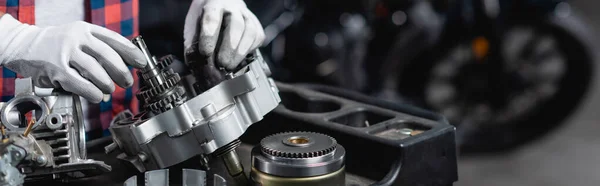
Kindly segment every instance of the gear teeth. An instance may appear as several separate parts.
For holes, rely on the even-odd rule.
[[[148,106],[149,109],[154,111],[158,110],[165,111],[171,109],[173,105],[170,104],[175,103],[179,101],[184,97],[183,92],[183,88],[179,87],[176,88],[178,89],[173,91],[176,91],[172,94],[162,99],[152,103],[149,103]]]
[[[171,65],[176,58],[172,55],[169,55],[161,57],[159,61],[160,61],[157,65],[158,68],[162,70],[167,69],[169,65]]]
[[[145,89],[141,89],[143,90],[138,93],[145,101],[152,98],[177,85],[181,79],[179,75],[175,73],[172,72],[172,69],[170,74],[169,72],[166,80],[165,83],[158,86],[153,87]]]
[[[337,141],[333,138],[327,135],[319,133],[313,132],[280,132],[282,133],[278,133],[270,135],[262,139],[260,143],[261,143],[261,149],[262,152],[273,156],[287,158],[311,158],[323,156],[335,151],[335,150],[337,146]],[[301,153],[298,153],[284,152],[269,148],[262,144],[265,144],[265,140],[271,137],[279,135],[292,134],[300,134],[302,133],[309,133],[327,136],[329,138],[333,141],[333,144],[329,147],[325,149],[317,151]]]

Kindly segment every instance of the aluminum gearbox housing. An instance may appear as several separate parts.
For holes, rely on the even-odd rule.
[[[118,158],[129,162],[141,172],[165,168],[182,162],[198,155],[208,155],[220,148],[228,148],[229,144],[237,140],[246,130],[252,124],[259,121],[279,104],[280,100],[275,82],[269,77],[270,70],[258,51],[252,59],[236,72],[227,75],[227,79],[213,87],[197,95],[187,94],[186,98],[178,103],[169,104],[169,108],[154,112],[146,111],[132,117],[128,117],[114,122],[110,128],[113,139],[113,143],[106,147],[107,153],[116,150],[120,151]],[[164,66],[164,61],[156,62],[154,57],[148,56],[148,61],[153,64],[146,68],[161,68],[157,70],[149,69],[142,70],[146,72],[151,72],[158,77],[162,72],[173,76],[173,71]],[[147,54],[144,44],[141,40],[141,49]],[[156,85],[158,81],[147,83]]]

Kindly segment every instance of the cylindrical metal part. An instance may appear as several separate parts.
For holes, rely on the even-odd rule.
[[[247,178],[244,172],[243,166],[242,165],[235,150],[234,150],[227,153],[222,156],[221,157],[227,169],[230,176],[235,180],[237,185],[247,185]]]
[[[242,173],[243,175],[243,167],[235,151],[235,150],[228,153],[227,153],[222,156],[221,157],[225,163],[225,165],[230,175],[236,175]]]
[[[268,186],[291,185],[305,185],[316,186],[320,185],[337,186],[341,186],[345,184],[345,174],[344,170],[345,150],[341,145],[337,144],[336,140],[326,135],[317,133],[307,132],[290,132],[286,133],[281,133],[269,136],[263,139],[259,145],[252,150],[252,165],[251,180],[255,185]]]
[[[157,68],[156,63],[157,63],[155,59],[150,53],[144,41],[141,36],[136,36],[132,41],[142,52],[147,61],[147,65],[142,69],[143,73],[142,78],[148,82],[153,86],[156,86],[164,83],[164,79],[165,78],[160,75],[160,69]]]
[[[153,62],[153,60],[152,56],[149,51],[144,41],[141,36],[136,36],[132,41],[142,52],[147,62]],[[150,63],[144,68],[147,69],[153,69],[155,68],[155,64],[154,63]]]
[[[201,154],[200,157],[200,167],[203,168],[201,169],[206,171],[210,170],[209,164],[209,160],[207,156],[205,154]]]
[[[140,83],[142,85],[137,95],[141,102],[144,110],[150,111],[154,114],[159,114],[175,107],[181,104],[185,101],[185,90],[179,84],[181,79],[179,75],[168,68],[168,65],[172,63],[172,59],[168,58],[163,58],[159,63],[155,57],[151,55],[146,45],[140,35],[132,40],[132,41],[142,52],[148,64],[141,70],[138,73],[142,80]]]
[[[248,180],[244,172],[244,169],[235,150],[241,143],[241,141],[236,139],[230,143],[218,149],[213,153],[216,157],[221,158],[229,174],[235,181],[237,185],[247,185]]]
[[[308,177],[281,177],[268,174],[261,172],[252,167],[251,175],[252,183],[257,186],[259,185],[262,186],[341,186],[345,185],[345,171],[344,166],[338,170],[332,173],[327,174],[318,176]]]

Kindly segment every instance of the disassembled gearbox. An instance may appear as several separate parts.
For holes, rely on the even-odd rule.
[[[168,57],[158,62],[149,52],[140,36],[132,41],[144,52],[149,64],[140,72],[143,86],[137,97],[144,103],[144,111],[134,117],[117,121],[110,129],[115,143],[108,146],[107,151],[118,149],[123,153],[117,157],[132,163],[140,172],[165,168],[182,162],[198,155],[206,156],[212,154],[222,158],[227,165],[230,175],[238,178],[243,182],[245,176],[234,149],[241,143],[238,139],[246,130],[252,124],[259,121],[279,104],[280,100],[274,81],[268,77],[268,67],[258,52],[247,58],[244,66],[234,73],[228,73],[224,75],[225,79],[211,87],[207,87],[204,79],[198,79],[194,86],[194,93],[186,92],[179,82],[181,78],[168,67],[172,59]],[[194,65],[210,66],[210,62]],[[193,72],[197,75],[204,72]]]

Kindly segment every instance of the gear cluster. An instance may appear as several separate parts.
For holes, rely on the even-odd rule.
[[[160,75],[164,77],[164,82],[161,84],[152,86],[148,85],[142,87],[138,94],[137,93],[138,98],[145,101],[144,109],[145,108],[156,113],[164,112],[172,108],[181,103],[185,100],[185,91],[183,87],[179,86],[179,82],[181,81],[181,77],[171,69],[169,67],[170,63],[171,65],[175,59],[173,55],[167,55],[169,56],[162,57],[159,62],[156,63],[156,67],[161,74]]]
[[[311,132],[285,132],[268,136],[261,140],[261,149],[262,153],[275,157],[290,158],[311,158],[320,157],[331,153],[335,151],[338,144],[334,138],[323,134]]]
[[[152,99],[168,90],[177,85],[181,79],[179,75],[175,73],[172,72],[172,70],[168,70],[170,71],[165,71],[165,73],[166,79],[164,83],[157,86],[151,86],[153,87],[148,86],[144,87],[138,94],[144,99],[152,100]]]

